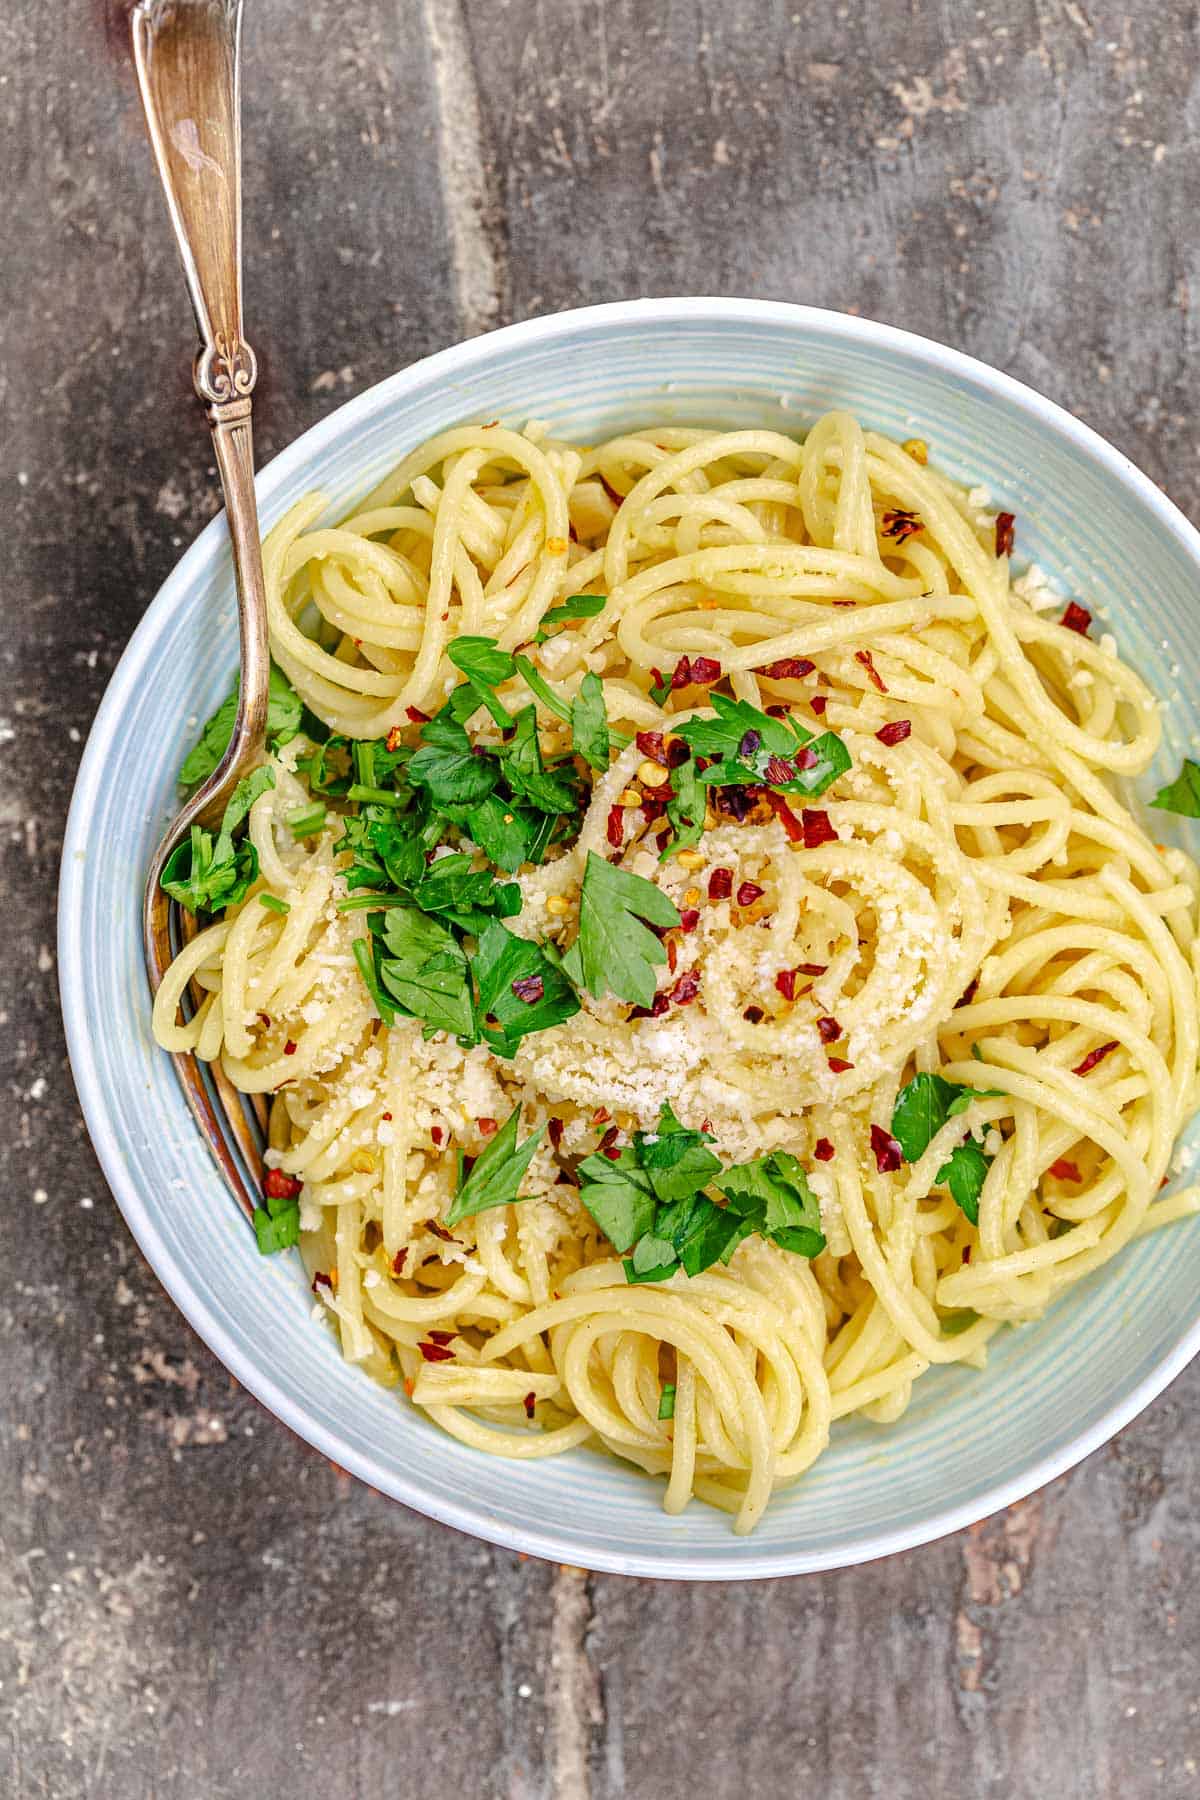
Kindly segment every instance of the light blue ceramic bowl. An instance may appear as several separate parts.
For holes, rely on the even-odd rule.
[[[759,1578],[855,1563],[938,1537],[1028,1493],[1089,1453],[1149,1402],[1200,1348],[1200,1222],[1178,1225],[1141,1243],[1060,1302],[1042,1322],[1000,1336],[987,1371],[936,1370],[918,1383],[911,1410],[893,1427],[848,1422],[812,1474],[776,1500],[751,1540],[735,1539],[725,1518],[696,1503],[680,1518],[664,1516],[656,1483],[586,1451],[544,1462],[506,1463],[473,1454],[343,1362],[330,1335],[310,1320],[310,1298],[296,1255],[264,1261],[195,1133],[166,1057],[153,1046],[139,936],[139,893],[152,846],[175,802],[174,774],[197,725],[226,689],[237,653],[231,569],[223,521],[213,521],[187,553],[141,622],[109,686],[85,751],[67,829],[60,898],[61,987],[71,1056],[84,1111],[109,1182],[136,1240],[189,1321],[231,1371],[290,1427],[339,1464],[417,1510],[498,1544],[596,1569],[674,1578]],[[257,484],[264,529],[313,486],[330,494],[334,516],[366,492],[403,453],[438,430],[465,420],[546,418],[560,434],[586,441],[653,420],[799,430],[828,407],[847,407],[882,432],[928,438],[938,464],[1018,514],[1017,558],[1034,558],[1114,630],[1124,652],[1170,703],[1156,778],[1175,768],[1200,712],[1200,669],[1194,655],[1200,536],[1147,478],[1082,424],[1020,384],[954,351],[875,323],[789,305],[695,298],[604,306],[521,324],[435,355],[348,403],[273,461]]]

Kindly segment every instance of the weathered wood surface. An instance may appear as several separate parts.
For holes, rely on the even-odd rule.
[[[1200,1645],[1195,1372],[1082,1469],[977,1531],[862,1570],[742,1590],[625,1582],[525,1563],[429,1524],[338,1476],[242,1394],[187,1329],[140,1260],[105,1192],[73,1096],[56,1008],[52,919],[62,823],[81,741],[113,663],[157,585],[216,504],[216,479],[187,387],[189,320],[120,45],[102,0],[16,6],[0,15],[0,334],[5,547],[1,717],[4,915],[0,1431],[0,1787],[13,1795],[168,1800],[250,1795],[688,1800],[695,1796],[1182,1796],[1200,1792]],[[1200,505],[1195,348],[1197,17],[1185,0],[1124,8],[1091,0],[998,0],[992,5],[681,0],[406,0],[250,0],[247,36],[247,208],[251,334],[265,365],[258,437],[265,458],[352,392],[459,335],[541,311],[636,293],[754,293],[856,309],[955,343],[1027,379],[1111,436],[1191,511]]]

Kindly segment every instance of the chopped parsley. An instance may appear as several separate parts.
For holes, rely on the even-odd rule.
[[[898,1093],[890,1129],[908,1163],[915,1163],[948,1120],[963,1113],[973,1100],[996,1096],[998,1090],[977,1090],[950,1082],[936,1073],[919,1073]],[[972,1137],[960,1143],[935,1175],[935,1184],[947,1186],[956,1204],[972,1224],[978,1224],[979,1199],[991,1160]]]
[[[655,967],[666,963],[668,953],[649,926],[667,929],[681,924],[680,914],[671,900],[651,882],[614,866],[589,850],[581,889],[578,937],[562,963],[564,972],[574,984],[597,997],[612,992],[617,998],[649,1007],[656,991]]]
[[[456,1224],[464,1218],[517,1200],[519,1187],[543,1134],[544,1127],[539,1127],[523,1144],[516,1143],[521,1113],[518,1105],[475,1161],[469,1173],[463,1179],[463,1160],[460,1151],[458,1190],[444,1221],[448,1227]]]
[[[395,905],[382,913],[382,953],[377,966],[379,982],[390,1000],[401,1010],[423,1021],[428,1033],[442,1029],[469,1041],[475,1040],[475,1015],[468,959],[457,937],[445,923],[413,906]]]
[[[673,1420],[675,1414],[676,1394],[676,1383],[664,1383],[661,1390],[657,1417],[661,1421]]]
[[[675,729],[696,755],[711,759],[698,778],[707,786],[740,784],[766,786],[777,792],[819,796],[852,765],[844,741],[832,730],[814,738],[791,714],[778,719],[747,703],[713,691],[709,697],[716,718],[690,717]]]
[[[564,602],[549,609],[542,617],[538,632],[533,641],[536,645],[548,641],[550,634],[546,628],[553,625],[563,625],[573,620],[598,616],[607,604],[607,597],[598,595],[581,594],[568,597]]]
[[[673,834],[661,854],[661,861],[681,850],[695,846],[703,836],[707,799],[702,779],[694,759],[690,758],[671,771],[671,797],[666,804],[666,815]]]
[[[1175,781],[1161,787],[1150,805],[1183,816],[1200,818],[1200,764],[1185,757]]]
[[[238,783],[225,808],[217,838],[198,824],[193,824],[189,834],[172,853],[163,869],[160,885],[167,894],[193,913],[220,911],[242,900],[258,876],[258,855],[251,842],[244,837],[235,844],[233,834],[243,822],[256,798],[275,785],[274,770],[264,765]]]
[[[269,1255],[298,1244],[300,1235],[299,1208],[298,1198],[266,1195],[264,1206],[256,1207],[252,1221],[260,1254]]]
[[[477,1008],[481,1034],[498,1054],[511,1058],[522,1037],[566,1021],[581,1009],[574,987],[539,943],[516,935],[496,919],[484,929],[470,967],[478,986]]]
[[[578,692],[571,705],[572,748],[593,769],[601,773],[608,771],[610,757],[610,735],[602,685],[596,674],[589,672],[584,675]]]

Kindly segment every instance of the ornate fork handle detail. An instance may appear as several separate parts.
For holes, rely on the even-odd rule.
[[[230,344],[222,332],[218,332],[211,344],[205,345],[197,355],[193,379],[197,394],[214,408],[236,398],[248,397],[254,388],[257,377],[257,363],[251,347],[241,337]]]

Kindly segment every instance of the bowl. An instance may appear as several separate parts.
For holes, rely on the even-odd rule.
[[[852,1564],[934,1539],[1022,1497],[1086,1456],[1145,1406],[1200,1348],[1200,1220],[1174,1225],[1139,1242],[1060,1300],[1041,1321],[999,1334],[984,1373],[953,1366],[929,1371],[898,1424],[844,1421],[813,1471],[775,1499],[752,1538],[735,1538],[727,1518],[695,1502],[678,1518],[662,1513],[658,1483],[584,1449],[542,1462],[505,1462],[471,1452],[343,1360],[330,1333],[315,1322],[298,1254],[266,1260],[222,1185],[185,1107],[167,1057],[153,1045],[139,931],[140,889],[152,848],[175,802],[174,774],[201,721],[225,692],[238,656],[232,575],[223,520],[215,519],[186,553],[141,621],[108,687],[82,758],[63,849],[59,933],[62,1000],[73,1069],[90,1132],[113,1193],[140,1247],[189,1322],[232,1373],[287,1425],[338,1464],[417,1511],[500,1545],[598,1570],[672,1578],[746,1580]],[[435,355],[346,403],[275,459],[257,480],[264,530],[309,488],[321,487],[341,514],[408,449],[447,425],[474,419],[548,419],[558,433],[585,441],[653,421],[798,430],[835,405],[898,438],[926,437],[937,464],[1017,514],[1017,562],[1032,558],[1114,630],[1122,650],[1168,701],[1164,746],[1142,793],[1175,771],[1200,705],[1200,662],[1184,651],[1195,628],[1200,536],[1149,479],[1084,425],[1016,381],[952,350],[875,322],[786,304],[690,298],[605,305],[518,324]]]

